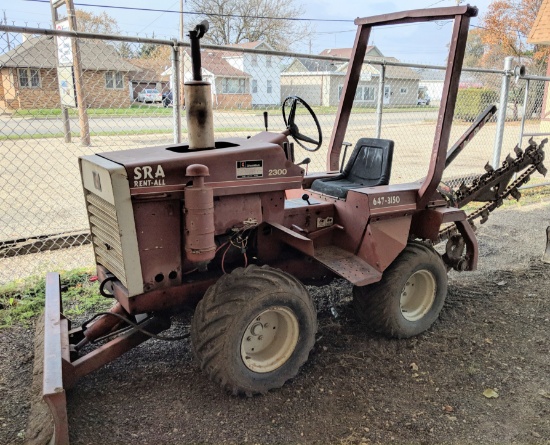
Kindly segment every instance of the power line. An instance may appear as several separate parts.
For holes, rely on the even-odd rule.
[[[294,21],[323,22],[330,22],[351,23],[355,20],[333,19],[303,18],[289,18],[281,17],[259,16],[232,14],[206,13],[204,12],[185,12],[189,15],[199,15],[223,17],[236,18],[251,18],[275,20]],[[104,8],[110,9],[129,10],[148,12],[175,13],[180,14],[179,10],[145,8],[143,8],[93,4],[89,3],[73,3],[77,6],[82,6]],[[25,0],[23,1],[42,3],[50,3],[50,0]]]

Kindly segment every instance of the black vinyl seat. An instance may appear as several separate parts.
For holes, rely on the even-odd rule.
[[[339,198],[346,198],[348,190],[366,187],[370,187],[389,184],[393,153],[394,142],[390,140],[370,138],[360,138],[357,143],[346,166],[341,174],[331,178],[320,179],[316,180],[312,183],[311,190]]]

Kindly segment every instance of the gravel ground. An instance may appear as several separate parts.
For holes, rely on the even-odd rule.
[[[235,397],[227,395],[201,373],[191,354],[189,342],[148,342],[84,379],[67,395],[72,444],[259,443],[460,443],[550,443],[550,266],[539,261],[545,246],[545,229],[550,223],[550,201],[498,210],[478,232],[480,251],[479,271],[471,273],[451,273],[447,300],[439,320],[428,332],[409,340],[390,340],[365,331],[351,309],[351,287],[339,280],[326,287],[311,289],[319,311],[319,329],[316,346],[298,376],[282,388],[258,397]],[[32,362],[32,329],[18,326],[2,331],[0,338],[0,444],[22,443],[29,408],[28,399]],[[190,316],[176,318],[174,332],[186,331]],[[483,394],[489,388],[499,396],[487,399]]]

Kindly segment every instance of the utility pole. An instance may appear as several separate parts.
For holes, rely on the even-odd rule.
[[[8,51],[11,50],[10,39],[9,34],[10,33],[6,32],[7,47]],[[3,10],[3,13],[4,25],[8,26],[7,25],[7,23],[6,12],[7,11]]]
[[[180,83],[179,89],[180,93],[179,103],[180,107],[184,107],[185,101],[184,88],[182,87],[184,80],[184,73],[185,69],[184,65],[184,57],[185,51],[184,47],[179,47],[179,76],[173,75],[173,79],[177,79]],[[179,37],[182,42],[184,41],[184,0],[180,0],[180,22],[179,27],[180,33]]]
[[[89,124],[87,112],[86,97],[83,82],[83,72],[81,62],[81,55],[79,49],[79,43],[77,38],[72,38],[72,49],[74,57],[74,77],[75,83],[80,126],[81,144],[84,146],[91,146],[90,137]],[[73,0],[65,0],[70,31],[77,31],[76,17]]]

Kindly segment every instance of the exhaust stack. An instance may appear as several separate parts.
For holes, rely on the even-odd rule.
[[[215,144],[214,139],[213,116],[212,105],[211,84],[202,79],[201,66],[200,40],[208,30],[209,26],[208,22],[205,20],[195,27],[189,34],[191,45],[191,53],[193,80],[184,83],[184,90],[187,106],[187,122],[189,138],[189,149],[194,150],[201,149],[214,148]]]

